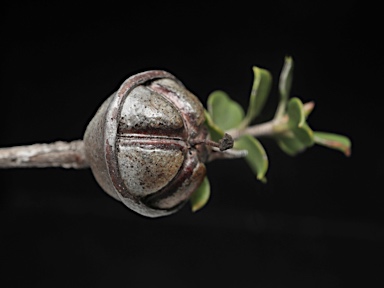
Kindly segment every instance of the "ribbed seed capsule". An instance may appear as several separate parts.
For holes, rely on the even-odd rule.
[[[137,74],[127,79],[121,86],[118,91],[108,98],[100,108],[86,129],[84,140],[87,158],[97,181],[106,192],[140,214],[151,217],[163,216],[178,211],[188,199],[193,191],[201,184],[206,172],[204,163],[208,156],[208,149],[204,143],[208,136],[204,123],[204,109],[200,101],[190,92],[172,75],[164,71],[155,70]]]

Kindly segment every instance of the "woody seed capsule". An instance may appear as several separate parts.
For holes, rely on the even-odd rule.
[[[127,79],[118,90],[105,101],[89,124],[84,135],[86,157],[97,181],[107,193],[138,213],[150,217],[164,216],[178,211],[202,182],[206,173],[205,165],[210,149],[204,142],[208,136],[204,121],[204,109],[198,98],[185,88],[182,83],[169,73],[162,71],[154,70],[137,74]]]

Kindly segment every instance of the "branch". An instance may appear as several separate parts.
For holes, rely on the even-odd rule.
[[[82,140],[75,140],[77,141],[67,142],[59,141],[48,144],[37,144],[4,148],[0,148],[0,168],[31,168],[35,167],[39,168],[50,167],[56,167],[80,169],[90,167],[85,157],[84,144]]]
[[[251,126],[245,128],[240,130],[238,129],[232,129],[226,132],[231,135],[234,140],[238,140],[241,136],[246,135],[250,135],[255,137],[268,136],[273,135],[275,131],[274,130],[278,123],[275,121],[269,121],[264,123]]]
[[[235,141],[244,135],[250,135],[256,137],[272,136],[278,134],[283,133],[287,130],[286,123],[288,122],[289,118],[287,114],[283,115],[284,116],[275,117],[271,120],[263,123],[250,126],[246,127],[242,129],[235,128],[228,131],[226,133],[230,134]],[[304,104],[303,107],[305,115],[308,116],[314,108],[314,102],[312,101]],[[281,113],[276,113],[279,114]]]

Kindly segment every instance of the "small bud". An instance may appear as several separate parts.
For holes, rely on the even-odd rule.
[[[233,148],[234,141],[231,135],[230,135],[226,133],[225,134],[222,139],[219,140],[219,147],[220,151],[228,150],[229,149]]]

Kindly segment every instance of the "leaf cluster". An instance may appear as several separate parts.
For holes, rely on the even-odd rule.
[[[249,106],[245,112],[240,104],[235,101],[226,93],[220,90],[212,92],[209,96],[207,102],[207,110],[205,110],[206,126],[208,127],[211,139],[216,142],[223,137],[224,133],[228,133],[234,137],[234,149],[248,151],[244,158],[258,180],[266,183],[266,175],[269,164],[267,154],[258,137],[269,137],[274,139],[281,150],[289,155],[294,156],[317,144],[341,151],[348,157],[351,152],[351,141],[347,136],[326,132],[314,131],[307,122],[308,117],[314,108],[314,102],[303,103],[298,97],[290,97],[290,93],[292,84],[294,63],[292,57],[286,57],[278,82],[279,100],[273,119],[264,124],[252,125],[264,107],[271,91],[272,77],[269,71],[255,66],[253,68],[254,79],[249,99]],[[197,211],[207,203],[210,193],[210,186],[207,176],[201,186],[192,194],[191,201],[192,211]]]

